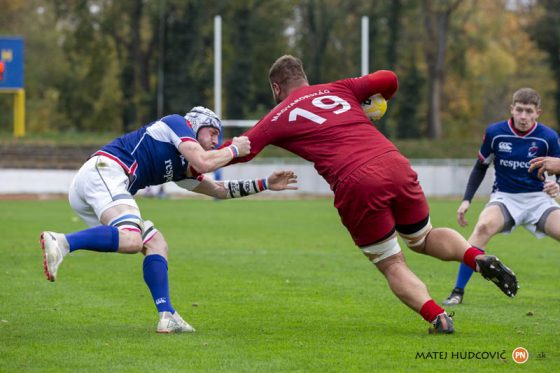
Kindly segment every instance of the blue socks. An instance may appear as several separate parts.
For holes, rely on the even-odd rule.
[[[145,256],[143,266],[144,280],[149,288],[158,312],[169,312],[174,313],[175,311],[170,302],[168,279],[168,267],[166,259],[160,255],[156,254]]]
[[[70,252],[81,249],[102,252],[115,252],[118,250],[119,242],[119,233],[117,228],[110,226],[99,226],[72,233],[66,235],[66,238],[69,244],[69,248]]]
[[[460,290],[464,291],[464,290],[470,279],[474,271],[473,269],[464,263],[460,263],[459,269],[457,277],[455,286],[455,290]],[[482,249],[475,246],[472,247],[476,248],[484,253],[486,251]]]
[[[464,289],[469,281],[474,271],[468,266],[464,263],[460,263],[458,274],[457,276],[455,288],[458,288],[464,290]]]

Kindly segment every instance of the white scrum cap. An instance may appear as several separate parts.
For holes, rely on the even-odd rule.
[[[190,124],[194,132],[198,137],[198,132],[201,128],[208,127],[213,127],[217,129],[222,133],[222,125],[221,121],[215,113],[211,110],[207,108],[200,106],[196,106],[191,109],[185,116],[185,117]]]

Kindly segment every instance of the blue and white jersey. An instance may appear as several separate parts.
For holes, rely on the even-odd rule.
[[[536,123],[528,132],[521,133],[514,128],[512,119],[496,123],[491,125],[487,128],[479,154],[479,159],[486,164],[490,164],[493,160],[495,169],[495,181],[493,187],[493,192],[497,191],[509,193],[517,193],[540,192],[543,188],[543,182],[537,178],[536,171],[528,174],[529,161],[534,158],[544,156],[560,157],[560,148],[558,135],[555,131],[540,123]]]
[[[186,119],[182,116],[174,114],[166,116],[139,129],[117,138],[97,151],[94,155],[100,155],[108,157],[118,162],[129,176],[130,182],[128,189],[133,196],[138,190],[151,185],[158,185],[171,181],[178,181],[186,178],[187,161],[177,149],[182,142],[189,141],[197,142],[195,134]]]

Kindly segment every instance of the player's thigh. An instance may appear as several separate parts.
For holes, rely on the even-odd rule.
[[[376,175],[374,171],[363,168],[355,172],[345,180],[344,184],[337,187],[334,203],[342,222],[350,233],[356,245],[360,247],[370,245],[388,238],[394,233],[395,225],[391,209],[391,201],[393,194],[390,178],[385,178],[381,175]]]
[[[509,218],[510,216],[505,205],[496,203],[487,205],[481,212],[475,227],[475,233],[491,236],[503,231],[507,220],[509,225],[513,226],[514,222]]]
[[[547,218],[545,224],[545,230],[544,230],[547,235],[557,240],[560,240],[560,209],[556,209],[550,213]]]
[[[392,206],[392,211],[395,218],[397,232],[407,234],[413,233],[420,228],[419,225],[423,226],[428,224],[429,216],[429,206],[424,193],[418,181],[416,173],[411,169],[406,170],[395,177],[395,182],[396,194]]]
[[[132,209],[138,210],[138,207],[132,196],[128,190],[129,180],[128,176],[120,166],[114,161],[105,157],[97,156],[87,161],[78,172],[72,184],[72,196],[71,201],[72,207],[76,210],[85,205],[94,211],[99,220],[104,224],[110,223],[110,221],[102,221],[102,217],[107,209],[122,205],[128,206]]]

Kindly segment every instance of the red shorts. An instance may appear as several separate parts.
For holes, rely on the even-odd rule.
[[[337,185],[335,193],[334,204],[338,211],[342,221],[350,233],[357,246],[366,246],[377,242],[388,237],[394,230],[396,225],[414,225],[429,217],[429,206],[417,178],[417,174],[412,169],[409,161],[399,153],[393,151],[382,155],[359,167]]]

